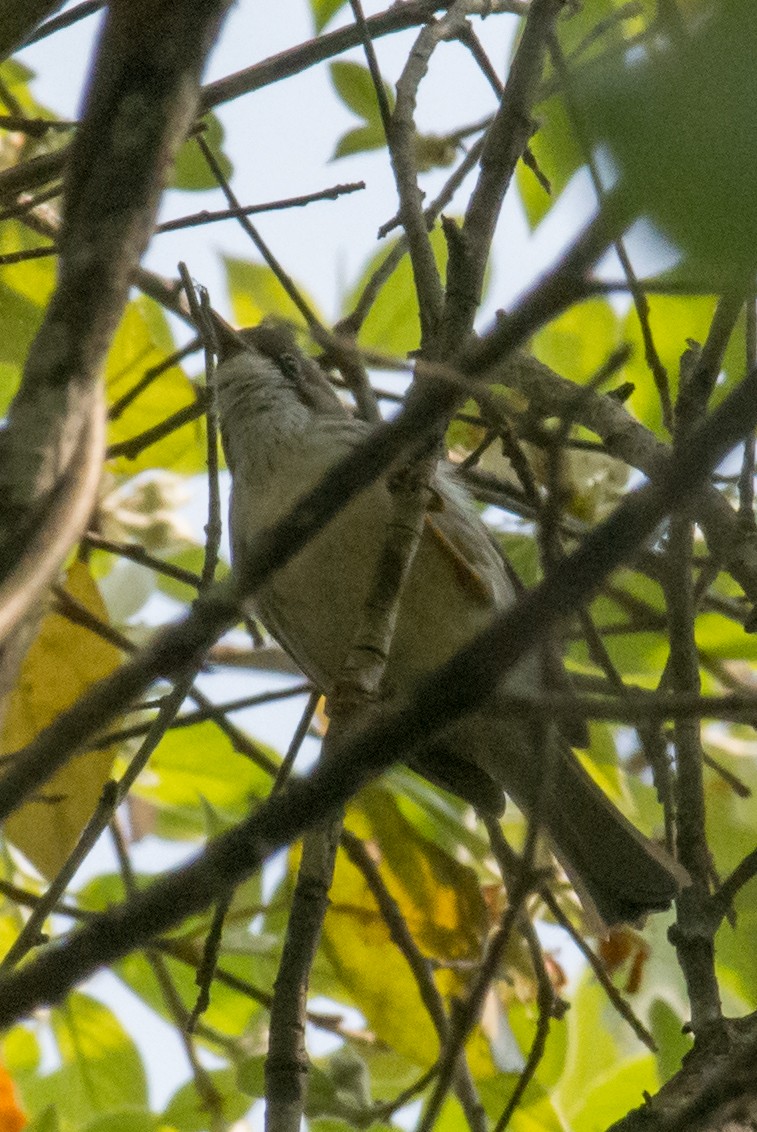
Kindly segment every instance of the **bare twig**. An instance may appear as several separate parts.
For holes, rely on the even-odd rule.
[[[110,445],[106,452],[106,459],[114,459],[122,456],[128,459],[135,459],[145,450],[184,426],[204,416],[207,408],[205,395],[198,393],[194,402],[172,414],[157,424],[130,438]]]
[[[628,1024],[636,1035],[653,1053],[657,1050],[654,1039],[611,980],[601,959],[592,949],[582,935],[574,926],[563,911],[558,900],[546,882],[539,882],[535,889],[557,924],[563,928],[585,958],[615,1010]],[[490,821],[487,826],[493,851],[501,869],[507,874],[517,869],[519,859],[504,837],[498,823]]]
[[[208,85],[203,90],[201,106],[203,112],[218,105],[299,73],[361,44],[362,36],[361,30],[355,23],[319,36],[243,70]],[[408,0],[400,5],[392,5],[385,11],[365,20],[372,40],[427,23],[437,11],[450,8],[450,0]],[[529,7],[528,0],[470,0],[465,9],[472,13],[489,14],[493,12],[526,13]]]
[[[349,0],[360,36],[368,65],[376,96],[385,135],[389,141],[391,127],[391,111],[372,40],[370,30],[363,11],[361,0]]]
[[[304,740],[307,735],[319,701],[321,694],[318,690],[311,690],[306,705],[275,778],[272,788],[272,792],[279,790],[288,779]]]
[[[242,207],[213,211],[205,210],[161,223],[154,229],[157,234],[198,226],[260,213],[303,207],[311,203],[322,200],[334,200],[341,196],[365,189],[365,182],[360,181],[355,183],[339,184],[326,189],[295,197]]]
[[[176,1026],[199,1097],[210,1116],[213,1131],[223,1132],[223,1121],[222,1099],[207,1071],[199,1061],[188,1024],[188,1012],[174,984],[164,955],[154,946],[145,950],[145,956],[162,994],[165,1005]],[[109,822],[109,829],[115,850],[122,878],[127,895],[134,895],[137,888],[126,845],[116,817]]]
[[[59,250],[55,245],[48,247],[44,247],[34,248],[7,253],[0,255],[0,266],[6,266],[40,258],[45,258],[57,255]]]
[[[398,215],[404,232],[413,272],[416,296],[418,300],[421,331],[420,351],[426,358],[438,356],[437,333],[443,305],[443,292],[423,210],[422,195],[418,185],[415,146],[416,132],[414,118],[417,90],[426,73],[430,57],[444,34],[442,26],[436,23],[425,26],[418,36],[397,83],[397,100],[391,116],[387,139],[390,159],[399,200]],[[451,18],[458,24],[460,2],[451,5]]]
[[[82,0],[82,2],[65,12],[48,20],[42,24],[24,40],[23,46],[28,46],[41,40],[94,14],[105,6],[107,0]],[[44,4],[48,9],[53,10],[60,5],[56,2]]]
[[[41,935],[42,926],[64,893],[76,871],[88,855],[112,816],[117,799],[117,784],[111,780],[104,785],[96,810],[82,832],[76,845],[34,908],[24,927],[3,958],[0,971],[10,971],[32,948],[47,940]]]

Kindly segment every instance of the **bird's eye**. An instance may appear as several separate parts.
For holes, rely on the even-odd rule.
[[[283,353],[279,355],[278,363],[284,375],[290,378],[295,378],[299,375],[300,369],[297,357],[291,353]]]

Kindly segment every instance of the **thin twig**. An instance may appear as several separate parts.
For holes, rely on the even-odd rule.
[[[422,196],[418,185],[415,146],[416,131],[414,115],[418,88],[427,71],[430,56],[442,39],[441,24],[429,24],[419,33],[396,85],[397,96],[387,135],[388,150],[399,201],[398,213],[405,237],[412,267],[421,327],[420,353],[428,358],[437,355],[436,337],[443,307],[443,291],[423,211]],[[460,6],[455,3],[450,14],[453,20]]]
[[[498,109],[487,133],[481,159],[479,177],[467,207],[455,262],[448,267],[447,303],[445,309],[445,345],[448,351],[455,351],[459,342],[468,340],[480,301],[485,269],[502,204],[517,164],[528,143],[532,129],[531,114],[541,79],[548,38],[563,7],[562,0],[532,0],[518,47],[512,62]]]
[[[537,884],[536,891],[554,919],[566,932],[584,957],[591,968],[615,1010],[628,1024],[639,1039],[654,1053],[657,1048],[653,1038],[611,979],[601,959],[592,949],[582,935],[571,922],[562,909],[558,900],[547,883],[541,882]],[[512,870],[517,866],[518,858],[505,839],[498,824],[492,822],[487,824],[491,842],[498,862],[505,871]]]
[[[41,40],[94,14],[106,6],[107,0],[85,0],[69,10],[48,20],[37,28],[25,41],[23,46],[27,47]]]
[[[353,182],[355,183],[338,184],[329,188],[300,196],[273,201],[260,204],[212,211],[205,210],[161,223],[155,229],[156,234],[179,230],[260,213],[301,207],[320,200],[333,200],[343,195],[366,189],[365,181]]]
[[[279,790],[287,780],[291,772],[303,742],[307,735],[319,701],[321,697],[320,690],[310,690],[308,700],[277,773],[272,786],[272,792]]]
[[[189,570],[158,558],[151,554],[140,544],[124,543],[105,538],[93,531],[88,531],[82,541],[86,545],[138,563],[183,583],[195,589],[199,588],[200,576]]]
[[[525,912],[521,917],[520,930],[526,941],[537,982],[537,993],[536,997],[537,1015],[536,1029],[525,1065],[519,1076],[515,1087],[494,1128],[494,1132],[504,1132],[518,1107],[542,1060],[544,1055],[553,1017],[561,1018],[567,1008],[567,1004],[558,999],[548,973],[536,931]]]
[[[739,499],[738,515],[743,528],[753,532],[757,526],[755,518],[755,463],[756,453],[755,434],[751,433],[745,438],[742,465],[738,483]],[[747,371],[757,363],[757,297],[750,295],[745,305],[746,316],[745,339]]]
[[[57,255],[60,249],[57,246],[33,248],[4,254],[0,255],[0,266],[6,266],[40,258],[46,258]]]
[[[106,452],[106,459],[114,459],[121,456],[134,460],[145,450],[184,426],[202,417],[206,411],[206,398],[198,394],[195,402],[177,411],[157,424],[130,438],[110,445]]]
[[[361,0],[349,0],[360,36],[368,65],[376,96],[385,135],[388,141],[390,136],[392,111],[388,99],[370,32],[363,10]]]
[[[711,896],[711,906],[718,922],[727,914],[737,893],[757,874],[757,848],[745,856],[739,864]]]
[[[21,961],[28,951],[46,941],[41,934],[42,926],[62,896],[79,867],[89,854],[109,820],[117,803],[118,793],[117,782],[110,780],[105,783],[95,811],[82,831],[76,845],[63,864],[32,912],[24,927],[4,957],[0,966],[0,972],[7,972]]]

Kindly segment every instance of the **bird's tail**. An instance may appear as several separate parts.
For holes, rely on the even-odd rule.
[[[639,832],[606,796],[569,749],[555,736],[546,741],[559,744],[553,753],[554,766],[549,767],[549,796],[544,798],[539,820],[597,929],[622,922],[637,923],[650,911],[664,910],[689,881],[687,872],[664,851]],[[525,729],[494,715],[474,715],[444,734],[441,742],[424,751],[410,764],[426,776],[465,798],[482,813],[493,817],[502,811],[503,788],[528,815],[540,795],[547,767],[543,752],[523,742]]]
[[[689,881],[688,874],[662,849],[641,834],[612,803],[571,753],[560,751],[556,756],[551,796],[545,810],[545,826],[559,858],[584,904],[591,903],[603,923],[608,926],[621,922],[637,923],[649,912],[666,909],[678,893]]]

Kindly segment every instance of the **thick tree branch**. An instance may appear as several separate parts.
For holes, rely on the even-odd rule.
[[[0,475],[0,572],[9,601],[2,613],[6,653],[2,669],[6,683],[12,676],[11,652],[18,659],[21,651],[11,635],[15,624],[22,624],[86,523],[94,502],[102,453],[102,403],[98,386],[99,371],[126,301],[132,276],[152,231],[165,174],[196,112],[201,68],[229,1],[157,4],[152,0],[112,8],[100,45],[82,124],[71,150],[65,189],[58,284],[29,355],[19,392],[10,408]],[[90,458],[87,468],[80,465],[84,452]]]

